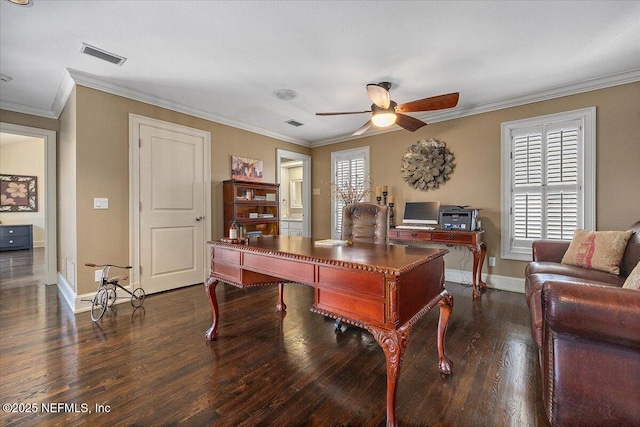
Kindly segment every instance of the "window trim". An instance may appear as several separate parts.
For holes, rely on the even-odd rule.
[[[370,151],[369,146],[355,148],[332,152],[331,153],[331,182],[335,181],[336,169],[336,162],[342,158],[360,155],[364,158],[364,168],[365,178],[370,174]],[[336,201],[330,194],[331,200],[331,236],[335,239],[340,239],[341,235],[336,233],[337,216],[336,207]]]
[[[527,261],[531,261],[531,250],[525,250],[521,248],[512,248],[511,244],[513,235],[511,216],[511,210],[513,203],[511,189],[512,185],[511,160],[512,143],[511,139],[512,131],[524,128],[574,120],[579,120],[583,129],[583,140],[581,164],[582,173],[579,185],[582,187],[583,207],[581,222],[577,227],[589,230],[595,230],[596,194],[596,107],[587,108],[501,123],[501,189],[502,193],[501,216],[501,258]]]

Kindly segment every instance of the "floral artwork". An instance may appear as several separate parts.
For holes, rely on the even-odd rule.
[[[263,161],[241,157],[232,156],[232,162],[231,175],[232,179],[247,181],[262,181],[263,177]]]
[[[37,177],[33,176],[7,175],[0,175],[0,212],[37,212]]]

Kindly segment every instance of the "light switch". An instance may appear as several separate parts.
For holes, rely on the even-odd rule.
[[[94,209],[108,209],[108,198],[94,198]]]

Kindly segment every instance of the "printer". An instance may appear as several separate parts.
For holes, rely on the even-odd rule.
[[[440,228],[444,230],[457,230],[472,231],[476,230],[479,211],[479,209],[468,208],[467,206],[463,206],[441,205],[439,212],[439,220]]]

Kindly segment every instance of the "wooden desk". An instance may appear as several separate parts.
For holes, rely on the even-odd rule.
[[[387,426],[395,426],[395,395],[402,357],[406,348],[411,330],[415,323],[437,304],[441,305],[437,339],[440,373],[451,374],[452,363],[445,355],[444,340],[447,324],[453,305],[453,299],[444,286],[444,250],[399,246],[356,243],[352,246],[338,247],[315,246],[311,238],[287,236],[262,237],[246,245],[212,242],[211,273],[205,285],[213,316],[213,322],[206,334],[206,339],[215,340],[218,336],[219,313],[215,290],[217,283],[221,281],[241,288],[277,284],[279,288],[278,310],[285,310],[282,288],[284,282],[297,282],[315,287],[315,301],[311,311],[366,329],[373,335],[385,354],[387,369]]]
[[[486,289],[486,283],[482,281],[481,276],[482,267],[486,253],[486,245],[483,240],[484,230],[470,231],[433,229],[435,230],[397,228],[391,227],[389,231],[389,240],[392,242],[408,242],[435,243],[449,245],[466,246],[473,254],[473,270],[472,275],[473,299],[478,300],[481,296],[480,290]]]

